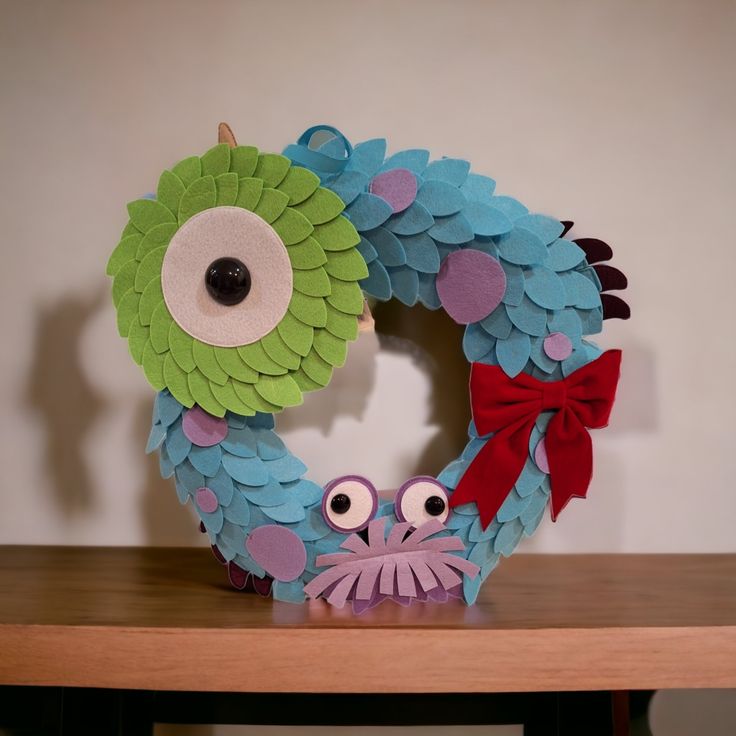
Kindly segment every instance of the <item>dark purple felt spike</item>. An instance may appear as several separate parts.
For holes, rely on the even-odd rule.
[[[228,563],[228,575],[231,585],[238,590],[244,590],[248,581],[249,573],[238,566],[232,561]]]
[[[264,578],[259,578],[252,574],[251,579],[252,586],[256,593],[263,597],[267,597],[271,595],[271,592],[273,580],[270,576],[264,576]]]
[[[199,531],[202,533],[206,533],[206,529],[204,523],[201,521],[200,520],[199,527]]]
[[[214,544],[211,547],[213,554],[218,561],[219,562],[224,565],[227,565],[227,561],[222,554],[218,548]]]
[[[623,272],[616,268],[608,265],[598,264],[593,267],[598,276],[601,283],[601,291],[618,290],[622,290],[627,288],[628,284],[627,278]]]
[[[565,237],[566,234],[571,230],[574,225],[574,221],[572,221],[565,220],[560,222],[563,226],[563,231],[560,237]]]
[[[588,263],[591,264],[609,260],[613,257],[613,253],[611,247],[603,241],[595,238],[581,238],[573,241],[585,252]]]
[[[630,315],[630,307],[624,300],[619,297],[612,294],[605,293],[601,295],[601,299],[603,314],[603,319],[617,318],[622,319],[629,319]]]

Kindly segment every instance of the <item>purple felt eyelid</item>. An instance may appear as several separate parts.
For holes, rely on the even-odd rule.
[[[370,521],[374,519],[378,509],[378,494],[376,488],[369,480],[362,476],[356,475],[348,475],[338,477],[325,485],[324,491],[321,504],[321,509],[324,521],[334,530],[343,533],[357,532],[367,527]],[[338,486],[345,482],[356,482],[362,485],[369,491],[372,501],[371,511],[367,519],[358,526],[349,528],[342,527],[336,524],[331,520],[327,511],[327,502],[331,492]]]
[[[395,515],[402,522],[409,522],[414,523],[413,519],[407,519],[403,513],[401,506],[401,502],[407,490],[419,482],[427,482],[436,486],[442,493],[446,501],[450,498],[446,488],[435,478],[430,476],[416,476],[409,479],[402,484],[397,493],[394,501]]]

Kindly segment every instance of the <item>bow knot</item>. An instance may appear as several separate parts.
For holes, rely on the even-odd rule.
[[[592,442],[587,429],[605,427],[612,408],[620,370],[621,350],[610,350],[561,381],[544,382],[523,373],[512,379],[498,366],[474,363],[471,370],[470,389],[473,418],[480,435],[493,433],[464,473],[450,500],[450,507],[476,501],[483,528],[487,528],[520,476],[528,456],[531,433],[540,414],[545,411],[556,411],[546,430],[545,444],[549,466],[551,493],[551,513],[554,521],[572,497],[585,497],[592,474]]]

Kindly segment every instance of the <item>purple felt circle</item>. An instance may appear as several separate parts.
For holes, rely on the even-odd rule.
[[[195,497],[198,508],[205,513],[213,513],[218,507],[219,503],[216,495],[210,488],[204,487],[200,487],[196,492]]]
[[[491,256],[483,252],[470,248],[456,251],[449,254],[443,261],[436,282],[437,291],[443,307],[453,320],[460,324],[469,324],[484,319],[500,304],[506,288],[506,275],[499,262]]]
[[[430,476],[415,476],[403,483],[397,492],[394,501],[395,514],[399,521],[404,522],[410,522],[416,524],[417,518],[409,518],[412,514],[407,515],[403,502],[406,495],[412,489],[421,486],[427,485],[437,489],[436,495],[441,496],[449,507],[449,499],[447,489],[436,479]],[[425,521],[431,518],[438,518],[427,515]],[[421,504],[423,507],[423,500]],[[411,504],[415,506],[418,504]],[[447,514],[449,517],[449,510]]]
[[[185,435],[193,444],[202,447],[207,447],[215,445],[222,441],[228,434],[228,426],[225,419],[212,416],[196,405],[185,413],[182,423],[182,428]]]
[[[572,344],[570,338],[562,332],[554,332],[545,338],[543,345],[545,354],[552,360],[561,361],[569,357],[572,352]]]
[[[380,197],[390,204],[395,214],[404,210],[414,202],[417,194],[417,181],[413,173],[407,169],[396,168],[377,175],[370,181],[369,192]]]
[[[292,581],[299,577],[306,567],[306,549],[304,543],[296,533],[283,526],[272,524],[258,527],[251,532],[246,540],[245,546],[248,553],[273,579],[285,582]]]
[[[545,440],[543,437],[535,447],[534,454],[534,459],[536,464],[541,471],[546,474],[549,474],[549,465]]]
[[[374,485],[366,477],[355,475],[347,475],[336,478],[325,486],[321,504],[321,508],[324,521],[333,529],[342,533],[356,532],[366,528],[371,520],[375,517],[378,507],[378,494]],[[356,490],[369,494],[363,499],[355,499],[362,502],[363,512],[355,523],[343,526],[332,520],[330,516],[328,505],[332,497],[340,492],[344,492],[350,497]]]

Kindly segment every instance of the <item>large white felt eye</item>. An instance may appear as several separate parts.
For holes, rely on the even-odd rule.
[[[327,524],[338,532],[353,532],[363,530],[375,516],[378,506],[378,493],[371,482],[360,476],[343,476],[327,483],[322,501],[322,513]]]
[[[272,227],[256,214],[239,207],[221,206],[202,211],[184,223],[174,235],[166,251],[162,266],[162,290],[167,307],[172,317],[185,332],[204,343],[221,347],[237,347],[255,342],[270,332],[284,317],[291,299],[293,282],[292,268],[285,245]]]
[[[408,480],[400,487],[395,499],[395,512],[398,519],[405,522],[411,522],[416,528],[435,518],[444,523],[449,515],[448,495],[445,487],[434,478],[427,476],[418,476]]]

